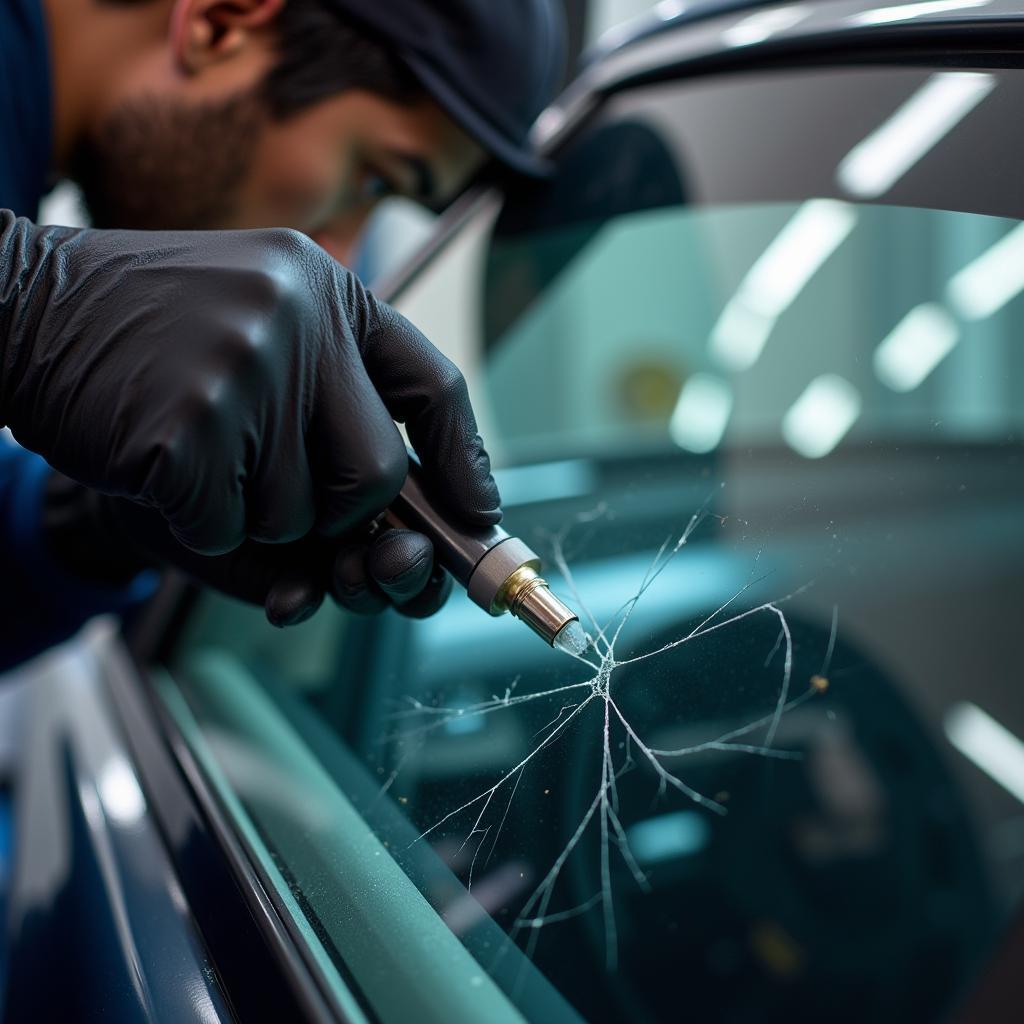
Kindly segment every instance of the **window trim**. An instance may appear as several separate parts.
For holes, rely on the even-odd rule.
[[[261,1019],[269,1013],[280,1018],[331,1024],[364,1024],[335,999],[331,987],[299,939],[297,925],[247,852],[239,834],[222,807],[180,728],[160,701],[153,678],[129,649],[114,641],[100,655],[104,682],[136,763],[147,800],[175,866],[192,913],[225,985],[226,991],[241,1019]],[[165,600],[175,596],[173,591],[165,591]]]

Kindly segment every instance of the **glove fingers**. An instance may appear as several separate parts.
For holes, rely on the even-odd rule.
[[[409,601],[396,608],[402,615],[416,619],[426,618],[436,613],[446,603],[453,589],[453,581],[451,576],[439,566],[435,565],[431,572],[425,585],[418,595]]]
[[[465,379],[454,364],[442,354],[404,317],[367,294],[369,309],[360,345],[366,370],[393,418],[406,424],[407,433],[429,477],[436,480],[451,509],[467,522],[482,526],[496,525],[501,519],[500,496],[490,470],[490,461],[480,438]]]
[[[346,544],[339,548],[334,560],[331,587],[332,596],[340,606],[357,614],[376,614],[386,609],[390,602],[370,576],[366,564],[368,549],[366,544]]]
[[[324,600],[325,590],[322,581],[312,574],[303,566],[295,566],[286,569],[270,588],[264,602],[265,613],[269,622],[274,626],[283,627],[296,625],[309,619],[319,608]]]
[[[429,580],[433,564],[433,544],[424,535],[408,530],[393,529],[385,532],[373,541],[367,552],[366,565],[369,574],[380,589],[394,604],[400,606],[418,596]]]
[[[199,582],[252,604],[263,605],[271,622],[281,625],[302,621],[314,612],[322,601],[330,567],[330,557],[320,542],[312,538],[286,545],[266,545],[248,541],[228,554],[216,556],[200,555],[178,543],[161,514],[123,499],[106,499],[108,520],[139,550],[184,572]]]
[[[308,463],[304,456],[287,460],[278,460],[273,466],[273,475],[263,475],[247,488],[248,535],[251,539],[266,543],[285,543],[302,538],[312,530],[316,519],[316,503],[313,484]]]
[[[177,543],[194,552],[201,557],[216,557],[235,550],[245,539],[245,526],[240,527],[235,523],[218,522],[216,516],[204,516],[198,519],[191,517],[183,521],[188,525],[182,525],[183,519],[169,513],[165,518],[170,533]],[[243,507],[239,499],[238,508]],[[242,522],[242,517],[238,517],[238,521]]]

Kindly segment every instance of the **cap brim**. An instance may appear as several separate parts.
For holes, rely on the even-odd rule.
[[[402,58],[423,86],[452,119],[500,163],[520,174],[535,178],[550,177],[554,170],[554,164],[510,139],[478,113],[471,105],[428,65],[412,54],[402,54]]]

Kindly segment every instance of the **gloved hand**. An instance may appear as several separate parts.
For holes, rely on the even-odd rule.
[[[374,613],[391,606],[409,617],[423,618],[439,610],[453,589],[450,576],[434,563],[430,539],[409,530],[388,530],[373,537],[355,536],[338,541],[312,536],[292,543],[273,545],[247,541],[229,554],[213,556],[198,555],[175,540],[161,514],[124,499],[106,496],[53,471],[47,484],[42,527],[51,556],[66,572],[88,583],[123,587],[144,569],[170,566],[219,591],[248,602],[264,606],[269,622],[280,627],[297,624],[312,616],[329,592],[340,605],[358,613]]]
[[[192,233],[93,231],[37,227],[0,210],[0,416],[23,445],[42,454],[59,471],[98,490],[157,509],[177,542],[203,555],[233,552],[245,542],[284,543],[314,535],[329,539],[351,534],[389,504],[404,481],[408,459],[394,420],[403,421],[422,462],[459,518],[483,527],[500,521],[500,504],[461,374],[407,321],[364,290],[357,280],[303,235],[286,230]],[[353,567],[362,557],[361,600],[366,596],[368,552],[349,557]],[[422,544],[411,560],[422,561]]]
[[[0,212],[0,414],[22,445],[42,454],[58,471],[106,493],[125,497],[160,510],[178,541],[203,554],[232,551],[247,538],[268,543],[295,540],[311,531],[333,538],[364,523],[390,503],[405,479],[408,458],[394,419],[404,423],[425,468],[462,518],[481,527],[499,521],[499,499],[460,372],[405,319],[369,294],[356,279],[304,235],[287,230],[190,233],[95,231],[38,227]]]

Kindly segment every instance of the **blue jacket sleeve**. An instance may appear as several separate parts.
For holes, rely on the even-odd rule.
[[[21,448],[0,434],[0,672],[73,635],[90,617],[105,613],[124,613],[148,597],[156,587],[157,577],[153,572],[141,573],[125,588],[89,584],[68,574],[50,557],[42,531],[43,503],[49,467],[42,458]]]

